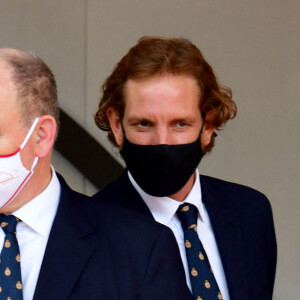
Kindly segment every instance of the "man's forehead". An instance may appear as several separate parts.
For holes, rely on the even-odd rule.
[[[2,86],[4,87],[9,86],[13,88],[14,86],[13,78],[13,73],[12,69],[4,59],[0,57],[0,83],[2,88]]]
[[[152,76],[150,76],[143,78],[131,78],[126,81],[124,85],[123,93],[125,104],[127,96],[128,98],[129,91],[135,91],[135,92],[139,90],[148,91],[152,92],[163,87],[168,87],[170,80],[174,83],[170,85],[170,89],[176,91],[176,86],[184,82],[185,84],[192,83],[192,85],[188,84],[189,88],[196,89],[198,94],[202,93],[196,79],[193,76],[185,74],[174,74],[166,72],[166,73],[157,74]]]
[[[150,81],[158,79],[170,78],[174,77],[183,78],[181,79],[187,78],[191,79],[197,82],[197,80],[192,74],[184,73],[174,73],[166,71],[167,72],[162,72],[155,74],[147,76],[142,77],[138,77],[128,78],[125,83],[125,87],[129,82],[137,82],[135,83]]]
[[[127,83],[126,89],[124,91],[125,115],[130,119],[139,119],[143,118],[148,119],[154,118],[159,115],[178,120],[195,117],[195,113],[200,113],[200,108],[199,104],[200,98],[200,90],[196,81],[192,76],[184,75],[165,74],[158,76],[154,76],[142,79],[130,79]]]
[[[5,63],[1,62],[1,58],[0,61],[0,104],[3,111],[7,108],[10,107],[14,107],[14,109],[16,109],[17,99],[17,90],[13,81],[11,69]]]
[[[186,90],[192,90],[198,94],[196,98],[200,99],[201,90],[196,79],[192,75],[182,74],[163,73],[143,78],[131,78],[126,81],[124,85],[123,94],[125,104],[126,102],[126,98],[128,98],[129,94],[134,91],[135,94],[137,91],[150,92],[155,92],[157,89],[160,93],[162,87],[169,92],[173,92],[177,93],[180,90],[182,90],[182,83],[185,87],[183,88]],[[169,84],[170,80],[173,83]]]

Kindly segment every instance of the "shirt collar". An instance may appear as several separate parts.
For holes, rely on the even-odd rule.
[[[168,197],[158,197],[150,195],[143,191],[139,185],[138,185],[129,171],[128,170],[128,175],[130,180],[132,184],[146,204],[150,210],[153,216],[156,221],[162,224],[167,225],[176,213],[179,206],[184,203],[189,203],[194,205],[198,208],[201,221],[203,222],[207,221],[205,219],[204,209],[202,199],[200,182],[198,169],[196,169],[195,174],[195,181],[193,186],[190,192],[184,201],[180,202]]]
[[[13,214],[38,233],[46,237],[49,236],[53,221],[56,214],[57,208],[59,203],[60,193],[60,184],[54,169],[51,165],[52,176],[51,180],[47,187],[37,196],[17,210]]]

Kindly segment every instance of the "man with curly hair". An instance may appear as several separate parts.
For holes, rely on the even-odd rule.
[[[186,273],[186,281],[195,299],[271,299],[273,290],[276,265],[276,242],[271,208],[269,202],[265,196],[251,188],[205,176],[199,175],[197,167],[203,156],[213,148],[216,131],[236,115],[236,105],[232,98],[231,90],[218,83],[212,68],[206,61],[197,47],[185,38],[143,37],[121,60],[102,86],[103,92],[95,118],[97,126],[108,133],[108,137],[112,144],[118,147],[127,167],[122,176],[93,197],[102,201],[116,204],[139,212],[171,228],[176,238]]]

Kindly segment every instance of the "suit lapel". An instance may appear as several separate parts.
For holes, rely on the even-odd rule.
[[[237,212],[231,204],[230,196],[230,192],[222,190],[219,183],[219,186],[211,181],[215,180],[205,176],[200,176],[202,195],[203,201],[207,209],[214,232],[218,247],[221,257],[231,299],[241,299],[248,300],[248,290],[246,278],[247,278],[245,266],[242,258],[243,254],[241,242],[242,240],[242,234]]]
[[[44,299],[42,300],[53,299],[59,300],[67,299],[80,274],[95,249],[85,242],[84,237],[91,234],[94,230],[89,224],[81,206],[82,196],[72,191],[66,184],[63,179],[59,176],[61,187],[61,195],[58,209],[51,231],[47,245],[39,276],[33,300]]]

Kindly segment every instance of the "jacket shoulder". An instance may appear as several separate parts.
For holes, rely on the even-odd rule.
[[[61,193],[63,194],[67,194],[68,196],[69,197],[73,199],[73,201],[78,200],[83,200],[90,201],[90,197],[74,190],[70,187],[63,177],[58,173],[56,173],[58,179],[61,187]]]
[[[200,175],[201,188],[203,194],[215,195],[221,201],[225,201],[234,205],[244,210],[248,208],[252,210],[256,210],[271,211],[271,206],[269,201],[267,197],[261,192],[253,188],[240,184],[227,181],[204,175]]]

